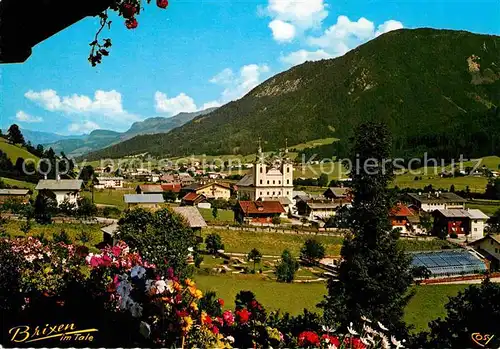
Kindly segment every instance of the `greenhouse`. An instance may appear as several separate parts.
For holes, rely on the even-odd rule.
[[[485,272],[487,269],[486,265],[481,258],[474,253],[467,250],[459,249],[461,250],[431,251],[433,252],[417,252],[413,254],[412,266],[417,267],[424,266],[431,272],[431,277],[446,277],[479,274]]]

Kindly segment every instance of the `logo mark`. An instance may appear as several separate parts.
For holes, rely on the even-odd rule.
[[[482,347],[484,347],[493,339],[494,335],[484,334],[479,333],[475,332],[477,333],[472,333],[471,338],[473,342]]]

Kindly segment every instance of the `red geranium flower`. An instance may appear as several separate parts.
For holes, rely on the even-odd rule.
[[[118,246],[113,246],[112,248],[112,252],[115,257],[119,257],[121,253],[121,248]]]
[[[137,28],[138,24],[137,20],[133,17],[126,20],[125,24],[128,29],[133,29]]]
[[[242,324],[244,324],[248,322],[251,314],[247,309],[243,309],[235,312],[236,315],[239,323]]]
[[[168,5],[169,4],[168,0],[157,0],[157,6],[163,9],[165,9]]]
[[[214,334],[218,334],[219,332],[219,331],[218,327],[214,326],[213,325],[212,331]]]
[[[223,314],[223,318],[225,323],[229,326],[233,326],[232,325],[234,322],[234,316],[231,311],[225,311]]]
[[[340,346],[340,342],[338,338],[338,337],[326,334],[323,334],[321,338],[325,341],[329,341],[326,343],[331,344],[335,345],[333,346],[339,347]]]
[[[299,346],[319,346],[320,344],[320,340],[318,334],[314,332],[310,331],[305,331],[301,333],[300,333],[298,338],[298,342]]]
[[[354,349],[366,349],[367,347],[359,338],[355,338],[351,337],[352,338],[345,338],[344,340],[344,344],[347,344],[349,348]]]
[[[220,298],[218,300],[219,305],[222,307],[224,306],[224,300]]]
[[[136,14],[137,10],[137,8],[133,5],[129,3],[127,3],[123,5],[122,9],[122,13],[124,18],[131,18]]]

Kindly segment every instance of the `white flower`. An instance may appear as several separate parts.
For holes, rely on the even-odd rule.
[[[227,341],[231,343],[234,343],[235,340],[233,336],[229,336],[225,338],[227,339]]]
[[[159,294],[163,293],[167,287],[167,285],[165,281],[163,280],[157,280],[155,283],[156,293]]]
[[[337,347],[333,344],[329,344],[327,348],[328,349],[337,349]]]
[[[361,342],[365,345],[368,346],[370,345],[370,342],[365,338],[360,337]]]
[[[387,331],[388,331],[388,327],[387,329],[382,323],[378,322],[377,323],[378,325],[382,330]]]
[[[87,263],[90,263],[91,258],[95,255],[93,253],[89,253],[85,259]]]
[[[404,348],[404,346],[403,346],[401,341],[398,341],[392,334],[391,339],[391,343],[397,348],[395,349]]]
[[[334,329],[330,328],[331,327],[325,326],[323,324],[322,329],[323,331],[329,333],[331,333],[335,332]]]
[[[358,335],[358,333],[354,330],[352,326],[353,326],[353,323],[351,322],[349,327],[347,328],[350,334],[353,335]]]
[[[363,328],[364,332],[369,333],[374,333],[374,330],[369,326],[365,324],[363,324]]]
[[[387,336],[383,335],[381,335],[381,344],[383,349],[390,349],[390,344],[388,339]]]
[[[365,337],[367,341],[368,341],[373,345],[375,345],[375,341],[373,337],[370,335],[368,335]]]
[[[367,322],[371,323],[372,321],[366,317],[365,316],[361,316],[361,320]]]

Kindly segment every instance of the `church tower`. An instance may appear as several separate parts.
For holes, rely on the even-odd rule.
[[[253,182],[254,187],[258,187],[263,185],[266,181],[267,165],[265,159],[265,157],[262,150],[260,136],[259,138],[259,144],[258,148],[257,157],[254,167],[254,171],[253,175],[254,183]]]

